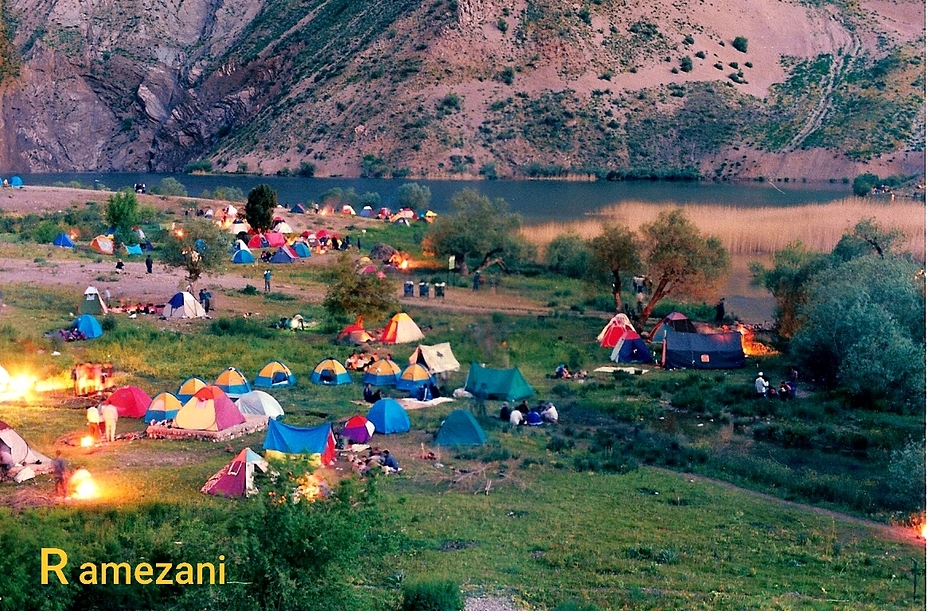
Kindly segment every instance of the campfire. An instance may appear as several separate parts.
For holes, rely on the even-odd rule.
[[[764,356],[777,354],[777,351],[755,340],[755,331],[751,328],[737,322],[736,330],[741,334],[741,342],[743,351],[746,356]]]
[[[85,469],[79,469],[72,474],[69,484],[70,493],[69,499],[85,500],[94,498],[99,495],[99,488],[89,472]]]
[[[93,447],[94,443],[94,439],[92,436],[88,435],[81,438],[80,443],[80,447]]]

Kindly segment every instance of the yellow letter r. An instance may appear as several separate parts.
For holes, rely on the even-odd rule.
[[[64,550],[57,548],[42,548],[41,553],[41,569],[42,573],[41,582],[44,586],[49,583],[49,572],[55,572],[61,585],[68,585],[68,582],[64,575],[62,569],[67,565],[68,557]],[[49,565],[49,556],[53,554],[57,555],[61,561],[57,564],[53,565]]]

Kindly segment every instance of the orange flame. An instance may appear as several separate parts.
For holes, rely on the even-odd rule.
[[[737,322],[736,329],[741,335],[742,348],[746,356],[761,356],[778,354],[777,351],[759,342],[755,341],[755,334],[754,330]]]
[[[99,495],[99,490],[90,473],[85,469],[79,469],[71,476],[70,483],[71,493],[69,498],[84,500],[93,498]]]
[[[80,443],[80,447],[92,447],[94,444],[94,440],[92,436],[88,435],[81,438]]]

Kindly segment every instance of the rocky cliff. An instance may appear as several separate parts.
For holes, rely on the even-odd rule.
[[[769,0],[651,0],[644,5],[615,0],[564,2],[553,0],[435,0],[424,4],[407,0],[127,0],[4,0],[0,37],[0,171],[125,170],[177,171],[192,163],[222,171],[388,176],[661,176],[838,178],[866,168],[884,173],[917,171],[924,166],[924,3],[914,1],[811,4]]]

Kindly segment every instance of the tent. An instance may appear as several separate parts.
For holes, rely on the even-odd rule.
[[[320,362],[314,369],[310,377],[310,381],[316,384],[333,385],[350,384],[352,381],[350,376],[344,366],[337,360],[330,357]]]
[[[487,440],[485,432],[470,412],[463,409],[458,409],[451,412],[441,426],[436,435],[435,446],[453,447],[458,446],[479,446],[485,444]]]
[[[236,251],[231,258],[231,262],[237,264],[247,264],[254,263],[255,259],[251,252],[247,249],[241,249]]]
[[[117,408],[117,412],[120,417],[137,418],[143,418],[152,402],[151,397],[138,387],[132,386],[125,386],[118,389],[103,402],[103,405],[112,405]]]
[[[20,176],[13,176],[10,180],[10,186],[16,188],[23,188],[24,184]]]
[[[283,459],[289,454],[307,454],[324,465],[331,465],[335,459],[335,440],[330,423],[311,428],[291,426],[276,420],[270,420],[267,433],[263,447],[266,451],[265,455],[269,458]]]
[[[143,418],[146,423],[160,422],[174,419],[181,408],[183,404],[173,393],[167,392],[162,392],[155,396],[152,400]]]
[[[355,216],[357,213],[353,206],[349,204],[344,204],[340,210],[341,214]]]
[[[200,390],[184,404],[175,416],[175,426],[182,429],[195,430],[220,431],[245,422],[245,418],[225,392],[217,386],[206,386]]]
[[[289,209],[289,212],[299,214],[303,214],[307,213],[305,208],[302,204],[296,203]]]
[[[280,247],[286,245],[286,238],[283,234],[273,231],[266,234],[265,233],[265,237],[268,243],[269,247]]]
[[[371,364],[367,369],[362,380],[366,384],[371,384],[377,386],[395,386],[400,374],[400,368],[395,362],[389,359],[381,359]]]
[[[221,373],[219,375],[214,383],[214,385],[220,388],[233,399],[251,391],[249,383],[245,377],[240,371],[233,367],[229,367]]]
[[[240,221],[235,221],[237,222],[233,222],[229,229],[229,232],[234,235],[238,235],[242,233],[247,233],[249,229],[248,224]]]
[[[66,233],[62,232],[57,235],[53,241],[53,245],[58,247],[67,248],[75,248],[75,244],[71,238]]]
[[[672,312],[663,318],[652,330],[650,334],[650,342],[662,342],[667,328],[680,333],[697,333],[698,331],[690,320],[684,315],[678,312]]]
[[[101,235],[94,237],[90,244],[90,249],[100,254],[113,255],[115,246],[113,240],[106,236]]]
[[[364,329],[358,322],[356,322],[344,328],[337,336],[337,340],[342,343],[349,343],[355,345],[360,345],[372,342],[375,339],[368,333]]]
[[[356,415],[348,420],[341,432],[341,436],[351,440],[356,443],[361,444],[367,443],[372,437],[375,431],[375,425],[362,415]]]
[[[249,448],[245,448],[230,462],[208,480],[201,489],[202,493],[228,497],[243,497],[252,495],[257,493],[254,483],[254,469],[257,468],[266,473],[269,468],[268,462]]]
[[[293,243],[291,247],[298,257],[303,258],[307,258],[311,256],[311,253],[309,247],[304,241],[298,241]]]
[[[603,328],[597,336],[597,341],[599,341],[601,347],[606,347],[610,348],[614,347],[619,340],[622,339],[627,331],[635,331],[634,327],[627,315],[620,313],[612,317]]]
[[[514,401],[527,398],[533,395],[534,391],[517,368],[505,369],[493,369],[485,367],[477,363],[472,363],[465,384],[465,390],[476,396],[483,395],[484,399]]]
[[[304,317],[300,314],[295,314],[289,321],[289,328],[292,330],[305,330],[312,323],[307,323]]]
[[[449,374],[460,369],[460,364],[455,357],[451,349],[450,343],[446,342],[432,346],[419,345],[409,358],[409,363],[420,363],[433,375]]]
[[[374,214],[372,207],[367,205],[362,208],[359,214],[359,216],[366,218],[373,218]]]
[[[124,249],[127,255],[139,255],[143,254],[141,246],[137,245],[124,245]]]
[[[107,314],[108,308],[101,295],[95,287],[89,286],[85,291],[81,302],[78,308],[78,312],[82,314]]]
[[[597,337],[601,346],[614,348],[611,355],[611,361],[626,363],[653,363],[653,359],[646,345],[637,332],[631,322],[625,314],[619,313],[612,318],[601,331]]]
[[[739,368],[745,366],[745,357],[742,347],[742,335],[737,331],[708,334],[685,332],[678,332],[668,329],[663,333],[662,365],[666,368],[719,369]]]
[[[0,464],[10,466],[20,464],[25,465],[50,463],[51,459],[44,455],[31,449],[28,444],[17,432],[4,422],[0,420]]]
[[[99,322],[91,314],[81,314],[72,324],[71,329],[79,331],[88,339],[93,339],[102,336],[103,332]]]
[[[202,388],[206,387],[207,383],[199,377],[191,377],[184,381],[180,386],[176,394],[181,403],[185,403],[198,391]]]
[[[413,363],[404,369],[401,374],[397,379],[396,386],[397,390],[413,392],[424,386],[430,386],[435,383],[431,375],[425,367],[417,363]]]
[[[273,420],[285,414],[280,404],[274,397],[263,391],[257,390],[253,390],[241,396],[235,403],[240,412],[244,415],[252,415],[267,416]]]
[[[269,261],[272,263],[293,263],[297,258],[293,253],[292,255],[287,248],[281,247],[273,254]]]
[[[289,367],[283,363],[275,360],[270,362],[261,369],[254,382],[254,388],[263,388],[282,387],[295,385],[296,379]]]
[[[206,313],[201,305],[191,293],[184,291],[175,294],[165,305],[162,312],[162,318],[166,319],[177,318],[199,318],[206,317]]]
[[[247,245],[250,248],[262,249],[271,247],[269,240],[266,238],[266,234],[257,234],[252,236],[247,244]]]
[[[374,424],[376,433],[387,434],[409,432],[411,425],[407,413],[400,403],[391,398],[383,398],[374,403],[367,414],[367,419]]]
[[[414,321],[405,313],[402,312],[394,315],[382,333],[379,339],[382,343],[395,344],[408,343],[417,341],[424,339],[424,335]]]
[[[294,232],[290,225],[284,221],[281,221],[276,224],[273,229],[273,232],[284,234],[290,234],[294,233]]]

